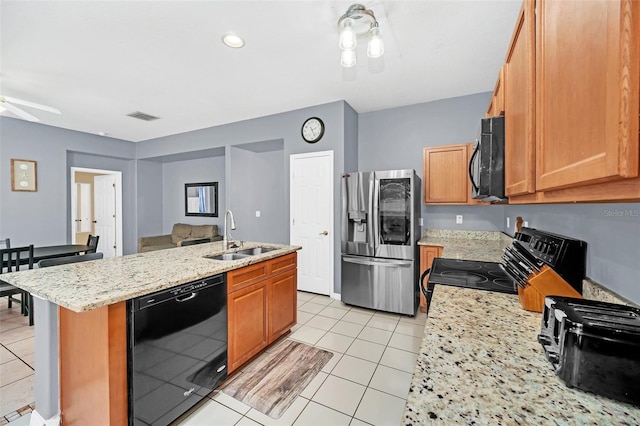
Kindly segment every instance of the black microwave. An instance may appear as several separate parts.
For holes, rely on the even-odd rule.
[[[468,170],[471,183],[472,198],[489,202],[494,202],[505,201],[504,153],[505,149],[504,136],[504,116],[498,116],[496,117],[486,118],[481,120],[481,132],[480,137],[476,142],[473,153],[470,159]]]

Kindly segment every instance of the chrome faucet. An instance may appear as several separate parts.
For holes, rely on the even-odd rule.
[[[225,250],[236,246],[227,228],[227,216],[231,217],[230,218],[231,229],[235,231],[236,227],[234,219],[233,214],[230,209],[225,212],[224,221],[223,247]]]

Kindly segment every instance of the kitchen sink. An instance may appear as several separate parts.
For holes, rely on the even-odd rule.
[[[206,258],[216,260],[229,261],[242,259],[250,256],[246,254],[232,253],[227,253],[225,254],[215,255],[209,256],[205,256]]]
[[[246,249],[238,251],[237,254],[247,255],[250,256],[257,255],[269,252],[277,249],[275,248],[261,247],[256,247],[254,248]]]
[[[276,248],[260,247],[253,248],[241,250],[237,252],[231,253],[227,253],[216,255],[205,256],[205,258],[216,260],[226,261],[230,261],[237,260],[269,252],[277,249]]]

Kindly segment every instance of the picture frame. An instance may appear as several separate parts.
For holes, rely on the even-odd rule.
[[[12,191],[18,191],[37,192],[37,163],[36,161],[21,159],[11,159],[11,187]]]
[[[185,216],[193,216],[218,217],[218,182],[207,182],[203,183],[185,183]]]

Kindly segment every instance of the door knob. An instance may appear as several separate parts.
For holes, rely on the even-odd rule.
[[[328,231],[324,230],[326,231],[324,231],[320,233],[318,234],[320,235],[328,236],[326,235],[328,235]]]

